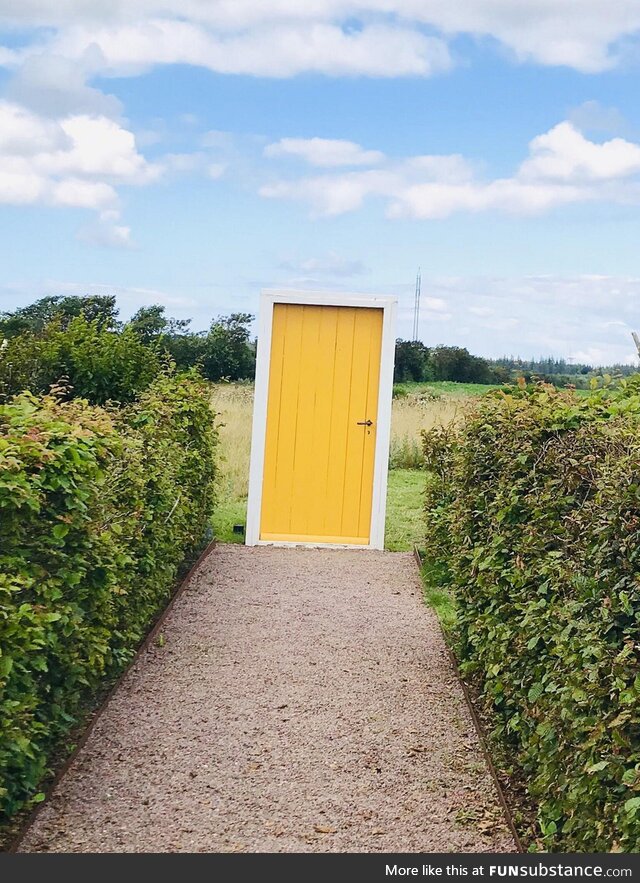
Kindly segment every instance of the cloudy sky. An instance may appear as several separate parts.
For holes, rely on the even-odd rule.
[[[415,269],[422,266],[423,302],[420,336],[428,344],[462,344],[479,354],[559,355],[599,363],[634,359],[630,330],[640,326],[640,2],[634,0],[175,0],[0,0],[0,309],[10,309],[45,293],[117,293],[125,317],[144,303],[163,302],[172,316],[194,316],[194,328],[205,328],[213,314],[256,309],[261,286],[395,293],[401,300],[399,335],[410,336]]]

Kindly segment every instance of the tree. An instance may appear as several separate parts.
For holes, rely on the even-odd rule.
[[[439,346],[431,350],[429,359],[434,381],[449,380],[460,382],[489,383],[494,382],[495,377],[487,360],[477,356],[472,356],[466,348],[450,346]]]
[[[407,341],[400,338],[396,340],[395,355],[394,382],[421,381],[428,379],[428,368],[429,350],[421,341]]]
[[[168,325],[168,321],[164,314],[165,312],[165,307],[160,305],[142,306],[130,320],[127,327],[141,340],[145,343],[149,343],[163,333]]]
[[[254,317],[247,313],[234,313],[227,317],[219,317],[212,322],[210,329],[204,340],[202,366],[205,376],[211,380],[226,378],[233,380],[242,379],[252,379],[255,375],[255,347],[250,338],[250,325]]]
[[[180,320],[173,318],[166,318],[165,313],[165,307],[161,305],[142,306],[128,323],[128,327],[145,343],[149,344],[156,340],[162,335],[183,335],[187,333],[191,320]]]
[[[31,304],[11,312],[0,313],[0,337],[10,338],[23,333],[39,334],[51,323],[56,322],[61,329],[66,329],[73,319],[81,316],[89,322],[96,322],[98,328],[106,330],[116,330],[118,326],[116,300],[115,296],[105,295],[65,296],[57,295],[43,297]]]
[[[161,339],[162,345],[171,356],[179,369],[202,365],[205,354],[207,337],[207,333],[196,333],[195,332],[165,335]]]

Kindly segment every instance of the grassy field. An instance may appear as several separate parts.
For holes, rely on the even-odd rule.
[[[466,383],[450,381],[432,382],[407,382],[394,384],[394,396],[398,397],[404,395],[418,394],[431,391],[437,394],[444,395],[449,397],[458,398],[481,395],[492,389],[501,388],[497,385],[489,385],[473,383]]]
[[[394,384],[394,396],[399,397],[406,395],[414,395],[432,392],[456,399],[474,397],[483,394],[492,389],[501,389],[502,385],[494,385],[448,381],[440,382],[411,382]],[[591,394],[591,389],[576,389],[575,394],[579,397],[585,397]]]
[[[420,468],[422,461],[420,431],[438,425],[447,425],[459,417],[468,403],[469,396],[432,393],[433,386],[426,391],[416,384],[416,388],[403,395],[394,397],[392,407],[392,420],[390,454],[390,467],[392,472],[397,469],[413,469]]]
[[[432,384],[403,384],[406,391],[393,399],[390,463],[387,504],[386,546],[393,551],[412,550],[414,543],[422,542],[422,492],[424,477],[421,468],[420,429],[449,423],[462,413],[471,396],[486,391],[489,387],[473,384],[436,383]],[[225,383],[213,385],[212,404],[219,416],[220,446],[220,465],[219,497],[213,526],[216,537],[223,542],[243,542],[243,535],[233,533],[233,525],[244,525],[246,517],[253,391],[251,386]]]
[[[419,469],[402,469],[390,469],[388,480],[385,544],[386,548],[392,551],[403,551],[413,549],[414,544],[422,545],[424,541],[424,532],[422,520],[423,494],[425,480],[423,471]]]
[[[243,542],[243,536],[233,533],[234,524],[244,524],[246,518],[253,396],[253,386],[228,383],[213,385],[212,406],[217,413],[220,438],[219,451],[219,492],[213,524],[214,535],[222,542]]]

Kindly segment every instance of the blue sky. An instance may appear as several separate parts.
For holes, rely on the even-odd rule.
[[[47,293],[115,292],[125,317],[144,303],[164,302],[170,315],[194,318],[194,328],[204,328],[215,314],[256,309],[261,286],[396,293],[401,300],[399,335],[409,336],[415,271],[422,266],[423,304],[420,335],[427,344],[461,344],[480,354],[560,355],[598,363],[635,358],[629,331],[640,328],[640,101],[638,56],[640,5],[626,0],[458,0],[310,0],[305,5],[289,0],[131,0],[123,2],[25,0],[20,4],[0,0],[0,309],[10,309]]]

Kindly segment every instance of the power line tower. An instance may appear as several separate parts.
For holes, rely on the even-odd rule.
[[[419,325],[420,301],[421,293],[421,270],[419,267],[418,270],[416,280],[414,303],[413,334],[413,341],[418,341]]]

